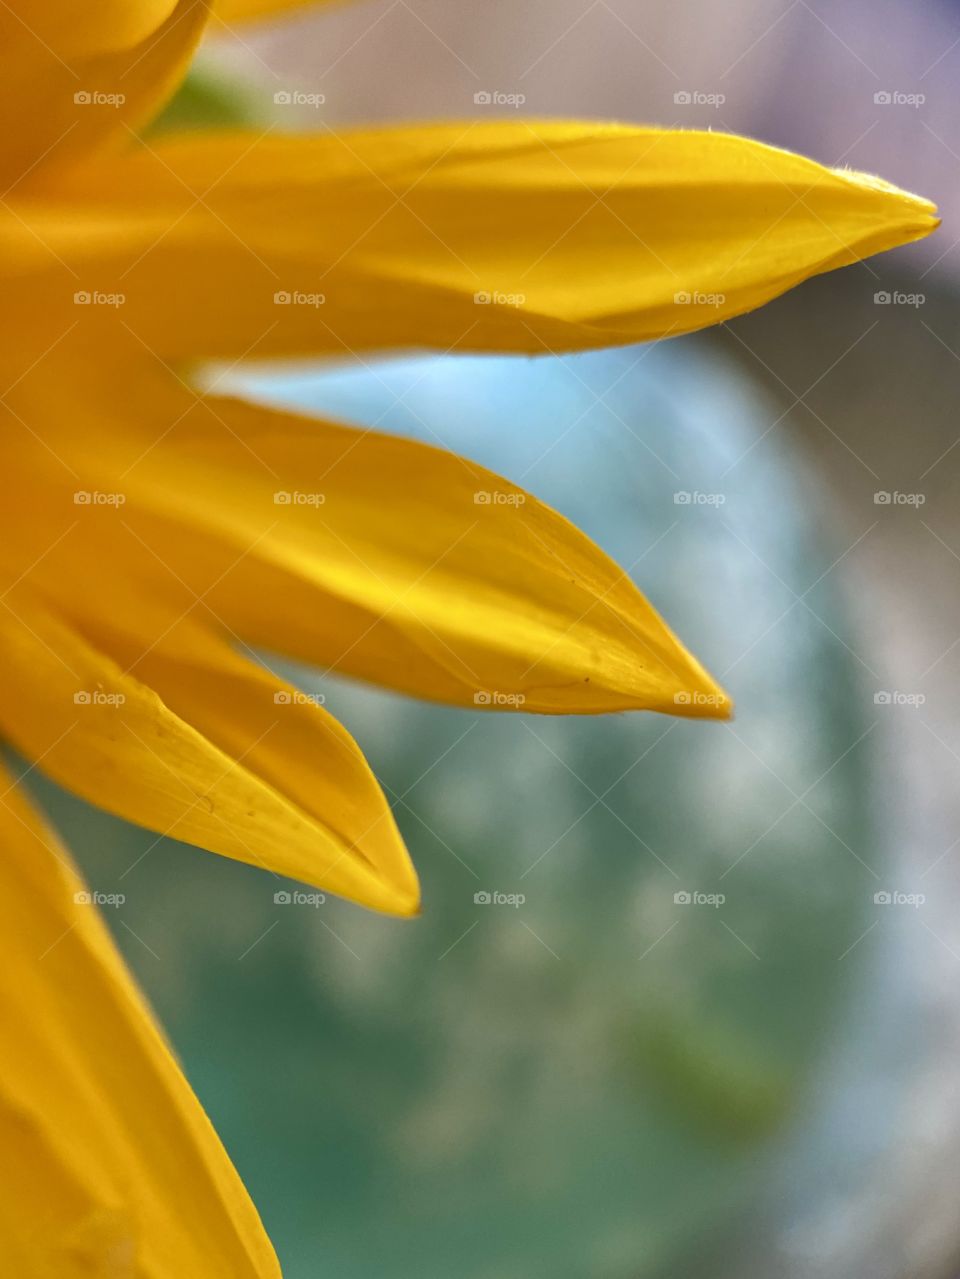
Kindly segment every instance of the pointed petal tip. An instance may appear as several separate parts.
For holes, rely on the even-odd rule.
[[[360,893],[352,897],[354,903],[390,917],[408,919],[419,917],[422,913],[422,904],[420,882],[408,853],[403,874],[381,879],[378,892],[368,895]]]
[[[937,204],[925,197],[903,189],[875,175],[855,170],[841,168],[833,170],[841,178],[862,190],[878,194],[896,216],[896,221],[915,234],[913,238],[919,238],[935,231],[941,224]]]
[[[392,913],[401,918],[414,918],[422,915],[422,898],[420,880],[410,852],[403,840],[402,836],[398,836],[403,850],[403,856],[398,873],[394,876],[390,887],[394,895],[396,905]]]
[[[396,906],[393,912],[399,918],[411,919],[420,917],[423,912],[419,881],[416,881],[412,890],[397,895]]]
[[[415,876],[402,882],[378,876],[375,882],[368,881],[360,885],[331,887],[329,883],[324,883],[325,876],[318,876],[315,881],[301,881],[320,888],[322,892],[346,901],[353,905],[391,918],[408,919],[419,917],[422,913],[422,904],[419,880]]]

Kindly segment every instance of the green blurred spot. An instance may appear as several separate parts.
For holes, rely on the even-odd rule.
[[[161,134],[186,130],[225,129],[249,126],[256,121],[256,114],[250,101],[236,83],[224,79],[208,71],[193,69],[188,75],[174,96],[145,131],[145,136],[154,137]]]
[[[627,1035],[623,1048],[625,1064],[642,1091],[657,1098],[660,1106],[675,1120],[710,1143],[748,1144],[772,1136],[784,1122],[794,1101],[800,1070],[775,1059],[746,1034],[739,1035],[722,1018],[705,1012],[663,1006],[646,1012],[644,1020]]]

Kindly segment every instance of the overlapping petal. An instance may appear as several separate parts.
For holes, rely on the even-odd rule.
[[[0,1032],[4,1051],[0,1084],[0,1227],[4,1273],[34,1279],[89,1279],[93,1276],[203,1276],[207,1279],[279,1279],[279,1268],[254,1208],[210,1124],[152,1020],[79,877],[52,832],[41,823],[5,772],[0,772],[0,965]]]
[[[141,367],[134,378],[111,385],[126,412],[90,391],[64,412],[55,443],[59,459],[81,469],[94,439],[99,484],[124,494],[120,511],[90,509],[76,517],[76,530],[29,572],[62,601],[85,589],[103,610],[100,590],[86,586],[90,570],[64,561],[80,545],[88,564],[107,563],[110,573],[137,583],[144,598],[186,584],[186,605],[199,598],[228,633],[330,669],[426,698],[467,706],[566,714],[642,709],[685,715],[726,717],[730,701],[664,623],[627,575],[571,523],[517,486],[456,454],[410,440],[291,415],[225,397],[198,398],[167,375]],[[64,492],[58,514],[23,512],[22,521],[39,523],[37,555],[53,540],[57,520],[77,515]],[[22,405],[23,419],[54,421],[56,388],[42,401],[39,385]],[[113,527],[117,534],[97,551],[87,541],[97,528]]]
[[[157,111],[185,73],[208,18],[208,0],[113,0],[88,6],[61,0],[55,3],[29,4],[19,1],[0,6],[0,118],[4,123],[0,144],[0,171],[5,199],[43,179],[45,173],[72,164],[106,143],[113,142],[116,149],[129,148],[133,131]]]
[[[754,308],[809,276],[925,235],[937,225],[932,204],[882,183],[737,136],[607,124],[524,121],[427,125],[323,136],[236,135],[177,137],[49,186],[42,205],[21,202],[14,211],[35,237],[16,291],[24,325],[66,322],[77,273],[87,286],[125,294],[123,322],[166,358],[265,356],[401,347],[533,352],[581,349],[684,333]]]
[[[41,5],[26,0],[12,0],[3,6],[12,22],[25,29],[34,46],[42,46],[55,56],[72,59],[102,55],[114,51],[133,48],[157,33],[176,8],[178,0],[100,0],[94,5],[80,3],[76,0],[47,0]]]
[[[0,657],[8,686],[0,708],[0,727],[7,739],[57,781],[105,809],[158,832],[315,885],[384,912],[407,916],[418,910],[418,885],[387,805],[360,752],[345,730],[321,707],[298,701],[295,690],[239,656],[197,624],[161,613],[148,599],[124,599],[113,623],[108,582],[82,578],[91,589],[105,588],[88,610],[101,621],[67,620],[18,588],[8,593],[0,610]]]

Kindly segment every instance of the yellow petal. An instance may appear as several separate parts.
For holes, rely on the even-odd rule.
[[[90,1279],[94,1276],[203,1276],[207,1279],[279,1279],[279,1268],[254,1208],[206,1116],[151,1019],[82,882],[50,830],[41,823],[5,772],[0,772],[0,966],[0,1023],[3,1039],[3,1070],[0,1082],[0,1228],[4,1273],[32,1279]]]
[[[117,422],[109,399],[77,394],[55,440],[56,453],[80,467],[93,439],[100,488],[118,488],[126,497],[121,512],[69,509],[77,529],[31,570],[30,580],[58,593],[77,589],[99,602],[101,587],[90,584],[90,569],[64,567],[66,557],[78,553],[89,565],[139,581],[143,597],[185,582],[190,592],[181,608],[200,597],[214,619],[247,641],[417,696],[472,707],[558,713],[645,709],[684,715],[725,717],[731,702],[676,638],[624,572],[569,522],[512,483],[452,453],[400,438],[288,415],[236,400],[210,397],[200,404],[170,380],[145,372],[124,382],[120,402],[136,408]],[[22,405],[24,420],[55,422],[55,408],[34,398]],[[54,515],[43,512],[41,520],[40,551],[54,539]],[[117,532],[98,552],[84,543],[100,527]],[[53,398],[59,393],[44,371]]]
[[[185,72],[208,17],[207,0],[111,0],[105,4],[79,6],[66,0],[37,5],[18,0],[16,6],[0,5],[0,116],[8,125],[0,139],[0,167],[6,200],[40,182],[49,170],[70,164],[107,141],[129,148],[133,130],[158,110]]]
[[[313,884],[378,910],[407,916],[418,909],[417,884],[385,801],[360,752],[344,729],[323,708],[294,702],[292,688],[262,673],[196,626],[164,617],[144,599],[136,617],[128,605],[126,617],[93,638],[15,589],[0,610],[0,660],[5,671],[7,692],[0,707],[0,726],[15,746],[57,781],[109,811],[161,833]],[[95,605],[108,609],[109,583]],[[278,691],[292,698],[288,705],[274,701]],[[162,697],[143,680],[155,680]]]
[[[44,0],[43,5],[30,0],[13,0],[4,4],[10,31],[17,26],[26,29],[35,52],[39,57],[39,46],[45,46],[48,52],[68,60],[81,59],[135,46],[156,33],[176,8],[177,0],[101,0],[95,5],[79,5],[76,0]]]
[[[161,141],[156,149],[100,165],[47,193],[61,203],[56,216],[25,205],[16,211],[92,287],[125,294],[122,320],[151,348],[170,357],[304,354],[390,346],[541,353],[639,341],[694,330],[759,306],[807,277],[924,236],[938,224],[931,203],[863,175],[829,169],[789,152],[731,135],[592,123],[522,121],[431,125],[324,136],[198,135]],[[76,285],[57,261],[43,255],[17,290],[17,321],[58,335],[77,312],[69,303]]]

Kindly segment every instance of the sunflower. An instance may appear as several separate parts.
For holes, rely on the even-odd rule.
[[[1,223],[8,323],[3,345],[5,520],[0,625],[0,732],[34,766],[85,799],[156,832],[294,877],[382,912],[416,913],[419,886],[387,804],[356,743],[334,717],[254,657],[263,648],[413,695],[477,709],[589,713],[635,709],[723,718],[731,702],[620,569],[572,525],[516,485],[438,447],[279,412],[218,393],[213,364],[424,347],[483,352],[567,352],[681,334],[758,306],[806,277],[923,236],[937,225],[932,205],[882,182],[734,136],[579,122],[458,123],[291,137],[269,129],[150,138],[141,131],[179,84],[205,28],[285,7],[240,0],[108,0],[92,7],[14,0],[0,10]],[[130,979],[69,856],[8,776],[0,810],[4,847],[0,912],[0,1013],[8,1040],[0,1095],[6,1171],[0,1208],[6,1271],[23,1276],[275,1276],[276,1260],[243,1187]]]

